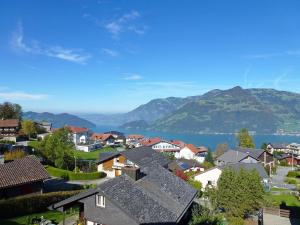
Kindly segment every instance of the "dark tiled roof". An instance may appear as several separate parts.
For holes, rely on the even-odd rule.
[[[35,156],[26,156],[26,157],[19,159],[17,159],[11,162],[0,165],[0,189],[33,182],[40,181],[44,180],[50,177],[49,175],[43,166]]]
[[[121,154],[118,152],[102,152],[104,153],[100,153],[99,156],[99,160],[97,160],[97,163],[101,163],[112,158],[116,157],[117,156]]]
[[[164,167],[168,165],[170,162],[170,160],[166,158],[166,157],[155,151],[150,147],[143,146],[141,147],[140,147],[128,150],[121,153],[122,154],[129,160],[134,163],[138,165],[139,167],[148,166],[153,163],[156,164],[158,164]]]
[[[262,179],[267,178],[269,177],[265,169],[261,163],[235,163],[233,164],[229,164],[226,166],[230,167],[235,170],[238,171],[242,168],[243,168],[248,171],[256,170]]]
[[[237,148],[236,150],[240,152],[245,153],[250,156],[256,159],[257,159],[266,151],[262,149],[258,149],[242,148]]]
[[[287,145],[286,144],[276,143],[271,143],[268,145],[270,145],[275,149],[287,149]]]

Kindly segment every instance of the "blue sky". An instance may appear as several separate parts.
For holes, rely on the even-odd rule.
[[[247,1],[185,0],[180,1],[152,0],[121,1],[105,0],[51,0],[37,1],[8,0],[0,2],[0,101],[8,101],[20,103],[25,110],[58,112],[87,113],[103,113],[126,112],[152,99],[173,96],[182,97],[201,94],[215,88],[226,89],[239,85],[245,88],[272,88],[300,92],[300,1],[251,0]]]

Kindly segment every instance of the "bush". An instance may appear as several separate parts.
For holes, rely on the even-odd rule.
[[[77,173],[70,171],[57,168],[49,166],[46,166],[46,169],[51,176],[62,178],[66,180],[91,180],[103,178],[107,175],[106,174],[102,172],[83,173]]]
[[[66,191],[62,192],[54,192],[43,194],[36,194],[8,199],[2,200],[0,200],[0,218],[7,218],[25,215],[40,212],[46,211],[49,206],[72,196],[80,192],[81,191]]]
[[[232,225],[244,225],[244,222],[243,218],[237,217],[230,217],[229,220],[229,224]]]
[[[286,183],[296,185],[297,184],[297,180],[292,178],[286,178],[285,181]]]
[[[287,175],[287,177],[300,178],[300,172],[298,171],[289,171]]]

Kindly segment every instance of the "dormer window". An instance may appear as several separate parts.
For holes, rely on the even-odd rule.
[[[105,205],[105,197],[102,195],[96,195],[96,205],[99,207],[103,207],[104,209]]]

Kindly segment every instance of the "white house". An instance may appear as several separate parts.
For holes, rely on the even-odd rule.
[[[291,152],[295,154],[300,155],[300,144],[296,143],[292,143],[287,146],[291,151]]]
[[[218,167],[214,167],[201,173],[195,176],[194,177],[195,180],[201,182],[203,191],[205,189],[207,185],[210,185],[215,187],[217,186],[217,182],[222,172],[222,170]]]
[[[192,159],[198,161],[199,163],[203,163],[205,159],[205,157],[207,153],[207,149],[203,147],[198,148],[191,144],[188,144],[178,152],[175,153],[175,157],[179,159],[181,158],[188,159]]]
[[[163,141],[163,140],[157,143],[152,145],[152,149],[157,151],[164,152],[175,152],[180,151],[180,146],[177,145],[167,141]]]
[[[288,152],[290,152],[290,148],[287,145],[283,144],[270,143],[268,144],[266,149],[272,154],[274,154],[274,152],[290,153]]]
[[[71,131],[72,135],[72,139],[76,147],[77,144],[84,143],[84,144],[87,143],[88,139],[88,131],[90,131],[86,128],[71,126],[67,126],[67,128]]]

